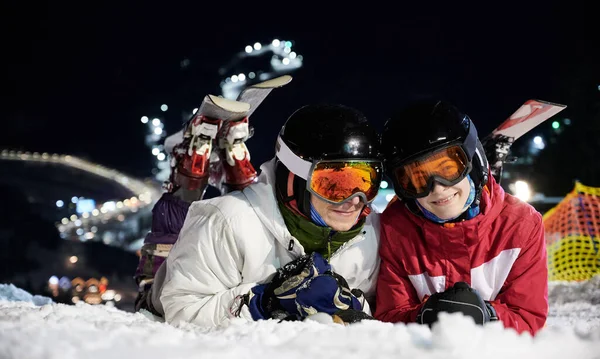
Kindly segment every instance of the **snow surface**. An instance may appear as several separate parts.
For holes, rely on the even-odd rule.
[[[426,326],[382,323],[374,321],[367,321],[344,327],[337,324],[324,324],[316,321],[290,322],[261,321],[249,323],[233,322],[226,327],[211,329],[188,324],[174,326],[150,320],[140,313],[131,313],[105,306],[93,306],[81,303],[75,306],[56,304],[36,305],[32,296],[18,288],[7,284],[0,287],[0,358],[100,358],[104,359],[161,358],[220,358],[231,359],[255,357],[264,358],[374,358],[409,358],[419,359],[442,358],[512,359],[517,358],[573,358],[582,359],[600,358],[600,276],[585,283],[552,283],[549,291],[550,315],[547,326],[533,338],[528,334],[517,335],[515,331],[505,329],[497,322],[481,327],[459,314],[441,316],[441,321],[430,330]]]
[[[33,295],[26,291],[16,287],[12,284],[0,284],[0,300],[17,301],[21,301],[30,302],[36,306],[40,306],[53,303],[52,299],[48,297],[37,295]]]
[[[588,281],[579,283],[565,282],[551,282],[549,285],[549,317],[547,321],[547,327],[572,327],[577,333],[584,334],[594,331],[600,335],[600,274]]]

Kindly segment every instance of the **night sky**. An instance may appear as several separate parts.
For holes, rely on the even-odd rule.
[[[139,121],[142,115],[163,117],[168,134],[180,130],[183,112],[197,107],[206,93],[220,94],[218,69],[248,44],[269,42],[274,38],[294,41],[294,51],[304,56],[304,67],[293,73],[294,80],[285,88],[274,90],[250,120],[257,134],[247,142],[256,166],[273,155],[273,141],[284,120],[298,107],[313,102],[338,102],[362,110],[380,130],[389,112],[413,99],[434,95],[449,100],[471,116],[482,135],[488,133],[527,99],[536,98],[569,105],[569,110],[582,105],[576,101],[581,86],[600,85],[600,63],[597,19],[590,7],[574,1],[559,3],[537,1],[515,7],[503,2],[486,3],[490,8],[448,5],[441,7],[427,3],[420,8],[397,5],[398,9],[377,7],[375,16],[360,14],[325,13],[323,8],[300,13],[292,9],[240,9],[223,5],[218,9],[209,9],[199,4],[194,7],[169,4],[150,5],[140,2],[134,5],[112,4],[74,5],[61,2],[39,5],[12,0],[3,11],[3,68],[0,147],[75,154],[140,177],[150,175],[152,156],[144,143],[146,127]],[[170,106],[166,114],[159,111],[163,102]],[[182,70],[180,62],[189,58],[189,66]],[[407,130],[418,130],[414,123]],[[288,4],[301,7],[297,1]]]

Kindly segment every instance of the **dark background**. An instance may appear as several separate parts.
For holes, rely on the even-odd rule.
[[[314,102],[338,102],[361,109],[380,130],[388,113],[411,100],[432,95],[452,101],[475,121],[481,134],[487,134],[528,99],[535,98],[569,105],[558,118],[569,117],[574,124],[545,149],[537,162],[538,186],[549,194],[562,195],[571,189],[574,178],[585,179],[589,185],[600,185],[596,156],[600,147],[598,126],[600,71],[597,18],[589,3],[534,1],[513,4],[505,2],[476,5],[463,2],[410,4],[346,6],[331,8],[292,2],[243,8],[231,3],[184,5],[172,3],[128,2],[77,3],[8,1],[2,6],[3,68],[0,147],[5,148],[74,154],[139,177],[151,176],[152,156],[144,143],[145,127],[139,122],[142,115],[162,117],[169,135],[180,129],[184,113],[199,105],[205,93],[220,94],[218,69],[248,44],[269,42],[274,38],[293,41],[295,51],[304,57],[304,67],[293,73],[294,81],[283,89],[274,91],[250,120],[256,133],[248,142],[255,167],[273,155],[273,141],[284,120],[299,106]],[[407,131],[418,131],[418,124],[407,124]],[[159,112],[163,102],[169,106],[167,113]],[[189,66],[182,68],[181,61],[189,59]],[[548,131],[550,123],[538,131]]]

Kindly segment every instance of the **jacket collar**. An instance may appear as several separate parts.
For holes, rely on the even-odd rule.
[[[276,157],[260,165],[261,170],[256,182],[244,188],[242,191],[249,203],[263,224],[267,229],[277,240],[282,246],[287,247],[292,236],[286,226],[284,220],[278,207],[275,192],[275,169]]]
[[[365,221],[364,216],[350,231],[338,232],[334,231],[329,227],[317,225],[304,216],[297,214],[291,209],[284,204],[278,203],[281,212],[287,227],[290,232],[301,244],[307,253],[314,252],[319,252],[327,259],[346,243],[350,241],[362,232]]]

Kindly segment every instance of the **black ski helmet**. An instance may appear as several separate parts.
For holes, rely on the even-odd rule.
[[[482,188],[487,183],[489,170],[488,163],[484,150],[477,135],[477,130],[471,119],[450,103],[438,100],[427,100],[413,103],[391,116],[385,124],[382,136],[382,150],[384,154],[386,173],[392,179],[396,194],[401,198],[405,198],[397,188],[401,188],[394,175],[395,169],[418,157],[453,144],[460,144],[466,153],[470,168],[468,172],[475,184],[477,192],[475,202],[479,203]]]
[[[355,109],[339,104],[316,104],[304,106],[294,112],[287,120],[281,129],[275,151],[278,155],[281,149],[280,140],[284,143],[294,155],[306,161],[345,159],[362,159],[381,160],[380,143],[379,135],[366,118],[364,114]],[[298,211],[310,218],[310,193],[306,188],[306,180],[291,172],[278,158],[276,166],[276,188],[277,198],[285,204],[295,199]],[[291,178],[290,174],[294,175],[293,178],[291,196],[289,186]]]

